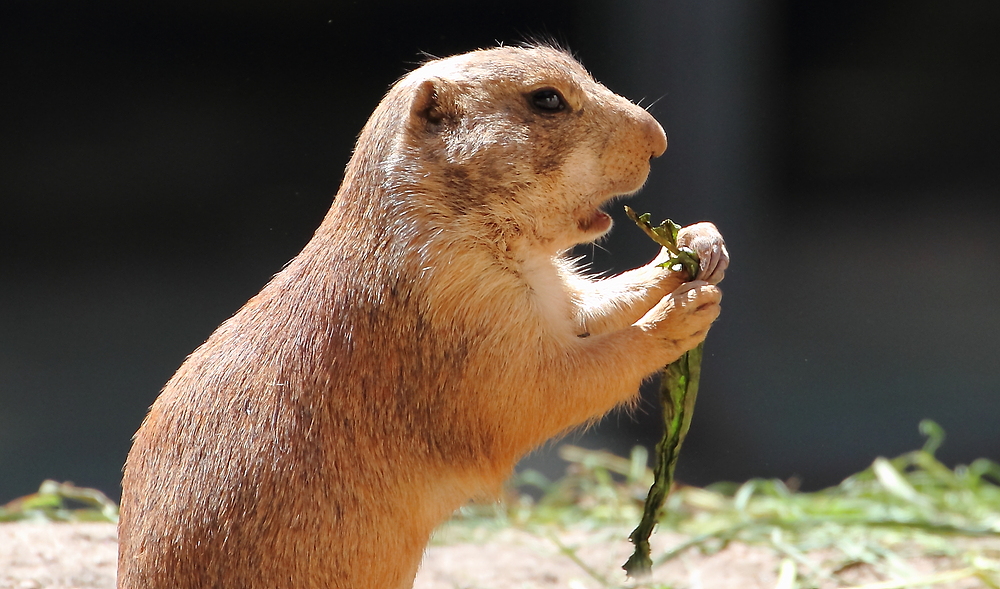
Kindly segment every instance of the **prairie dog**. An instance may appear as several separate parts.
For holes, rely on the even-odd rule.
[[[700,279],[691,283],[653,263],[608,279],[588,278],[563,256],[568,248],[603,236],[612,221],[599,207],[642,186],[651,160],[666,150],[665,132],[647,112],[599,85],[572,57],[557,49],[501,47],[429,62],[395,83],[363,129],[332,208],[304,250],[185,361],[154,403],[137,434],[125,467],[121,511],[118,585],[119,589],[375,589],[410,588],[431,530],[467,499],[501,485],[519,458],[547,439],[635,398],[641,381],[700,342],[719,313],[719,282],[729,262],[722,239],[711,223],[693,225],[681,235],[703,258]]]

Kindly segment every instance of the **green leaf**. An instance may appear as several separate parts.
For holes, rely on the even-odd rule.
[[[697,276],[699,268],[698,255],[687,247],[679,247],[677,243],[678,236],[681,226],[668,219],[664,220],[659,226],[653,227],[650,222],[650,213],[637,214],[632,208],[626,205],[625,210],[630,219],[654,241],[666,249],[670,255],[667,261],[659,266],[678,272],[685,269],[691,281]]]

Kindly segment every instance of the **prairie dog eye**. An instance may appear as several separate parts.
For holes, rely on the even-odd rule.
[[[565,101],[558,91],[551,88],[544,88],[531,93],[529,99],[532,105],[537,109],[543,112],[550,113],[560,112],[567,108]]]

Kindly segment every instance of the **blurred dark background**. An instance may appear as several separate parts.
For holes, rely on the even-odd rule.
[[[0,502],[34,491],[43,478],[70,480],[118,495],[120,468],[144,412],[181,361],[304,245],[328,208],[360,128],[389,85],[422,59],[420,52],[442,55],[545,35],[569,45],[601,82],[650,108],[669,133],[671,147],[632,206],[686,223],[713,219],[726,235],[733,259],[722,317],[708,340],[702,394],[677,476],[690,483],[798,475],[809,489],[831,484],[882,456],[919,447],[918,420],[933,417],[949,432],[940,456],[950,463],[1000,456],[1000,108],[1000,4],[994,0],[940,1],[912,0],[611,2],[543,3],[516,0],[469,2],[170,1],[82,3],[5,0],[0,12]],[[660,435],[654,390],[636,412],[613,414],[574,442],[624,453],[637,442],[651,447]],[[651,258],[654,247],[617,212],[618,228],[600,247],[582,248],[598,270],[627,269]],[[552,445],[530,459],[531,465],[550,462]]]

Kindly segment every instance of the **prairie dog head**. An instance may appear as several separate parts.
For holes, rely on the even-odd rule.
[[[508,249],[555,252],[598,238],[611,228],[611,218],[599,208],[614,197],[639,190],[648,175],[650,158],[663,154],[667,141],[661,126],[646,111],[602,86],[569,54],[549,47],[500,47],[429,62],[401,79],[391,90],[363,132],[355,158],[365,157],[385,172],[382,181],[396,207],[483,232],[483,238],[503,242]],[[377,146],[380,153],[361,154],[363,146],[387,132],[394,138]]]

